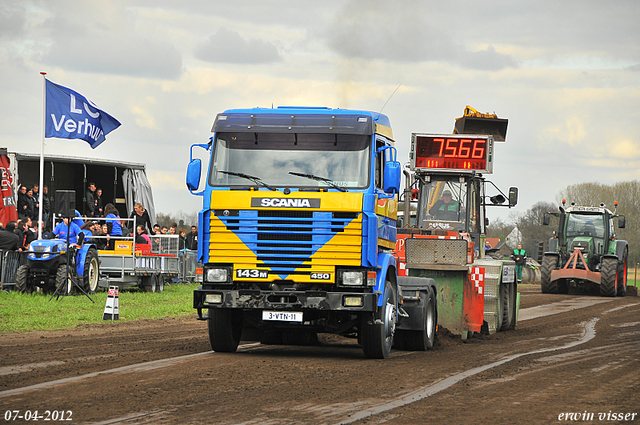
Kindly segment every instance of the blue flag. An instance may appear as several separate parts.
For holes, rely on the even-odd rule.
[[[94,149],[105,140],[106,135],[121,125],[115,118],[95,106],[92,102],[73,90],[56,84],[46,80],[46,104],[45,127],[45,137],[65,138],[72,139],[77,138],[85,140]]]

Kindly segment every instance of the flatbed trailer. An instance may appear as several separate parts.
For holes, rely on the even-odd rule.
[[[163,292],[165,282],[169,281],[180,276],[180,261],[178,245],[179,235],[150,235],[151,244],[135,244],[135,237],[120,237],[115,241],[113,250],[99,250],[98,255],[101,263],[100,271],[102,276],[99,283],[100,287],[117,286],[121,288],[138,287],[148,292]]]

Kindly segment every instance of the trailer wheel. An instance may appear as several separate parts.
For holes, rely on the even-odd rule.
[[[383,303],[378,312],[373,314],[366,314],[362,316],[361,335],[361,339],[364,353],[366,358],[383,359],[388,357],[392,348],[397,319],[396,314],[396,306],[397,300],[395,291],[391,283],[387,280],[385,284],[383,299]]]
[[[164,290],[164,277],[161,275],[157,275],[157,292],[163,292]]]
[[[30,269],[28,265],[22,265],[18,267],[15,275],[16,281],[16,289],[21,293],[29,293],[29,294],[33,292],[33,285],[28,285],[28,277]]]
[[[541,287],[542,293],[557,294],[558,292],[558,286],[555,282],[551,282],[551,272],[557,268],[558,264],[558,257],[554,255],[545,255],[542,262],[541,269]]]
[[[213,351],[218,352],[236,352],[241,337],[243,324],[242,311],[233,309],[224,309],[216,308],[208,310],[208,332],[211,346]]]
[[[142,279],[142,285],[144,289],[145,292],[150,292],[155,293],[157,290],[157,279],[155,275],[150,275],[148,276],[144,276]]]
[[[616,285],[617,270],[618,262],[616,258],[606,258],[602,259],[601,272],[600,295],[606,297],[615,297],[617,292]]]
[[[96,292],[98,286],[99,272],[99,264],[97,252],[94,248],[90,248],[87,253],[84,266],[83,277],[83,288],[87,293],[91,294]]]
[[[617,274],[617,296],[623,297],[626,295],[627,273],[627,266],[628,250],[629,249],[625,248],[623,256],[621,260],[618,265]]]
[[[56,289],[63,285],[62,293],[58,292],[58,294],[63,295],[70,295],[72,292],[73,282],[69,276],[67,276],[67,265],[63,264],[58,267],[56,274],[56,279],[55,283]],[[69,266],[70,271],[72,272],[72,268],[73,267]]]

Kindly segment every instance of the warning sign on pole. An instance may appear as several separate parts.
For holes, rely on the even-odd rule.
[[[103,320],[119,320],[119,288],[116,286],[110,286],[109,289],[104,311],[103,316]]]

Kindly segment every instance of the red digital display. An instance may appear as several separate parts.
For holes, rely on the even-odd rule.
[[[414,139],[415,168],[424,168],[448,170],[474,170],[486,172],[492,171],[490,166],[492,143],[488,138],[468,137],[455,135],[449,136],[432,136],[416,135]]]

